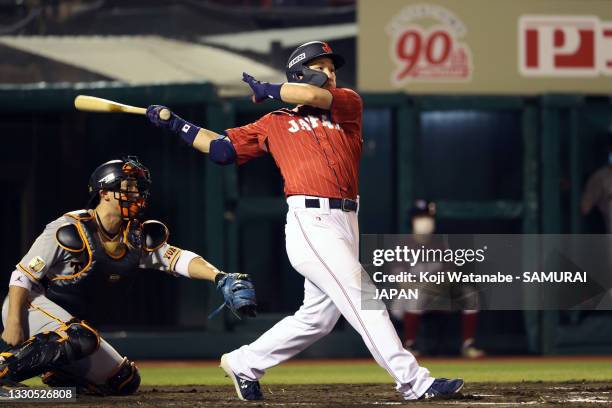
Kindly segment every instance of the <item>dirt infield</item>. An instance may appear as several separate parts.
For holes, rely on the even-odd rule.
[[[203,386],[143,387],[137,395],[126,397],[103,397],[80,396],[76,402],[63,404],[20,403],[13,406],[25,408],[47,406],[71,408],[108,407],[181,407],[277,406],[298,407],[366,407],[402,405],[402,401],[391,386],[378,384],[362,385],[262,385],[266,398],[264,402],[242,403],[235,398],[233,386],[219,386],[209,387]],[[579,407],[589,407],[612,406],[612,384],[601,382],[579,382],[553,383],[537,382],[500,384],[478,383],[465,385],[462,399],[411,403],[412,406],[443,407],[455,406],[462,407],[476,407],[483,406],[506,407],[525,405],[532,407],[541,407],[553,405]]]

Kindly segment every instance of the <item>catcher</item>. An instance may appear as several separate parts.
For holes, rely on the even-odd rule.
[[[42,375],[43,382],[50,386],[76,386],[77,391],[105,395],[127,395],[135,393],[140,383],[140,375],[134,363],[122,356],[83,319],[89,316],[89,305],[121,296],[121,288],[128,288],[139,268],[151,268],[190,278],[214,281],[223,294],[226,305],[235,313],[254,316],[256,304],[254,288],[247,275],[225,274],[193,252],[180,249],[167,243],[169,231],[162,222],[150,220],[144,222],[143,211],[146,207],[151,181],[149,171],[133,156],[120,160],[113,160],[99,166],[92,174],[89,183],[90,201],[87,210],[72,211],[49,223],[13,272],[9,284],[9,293],[2,307],[3,332],[1,337],[10,347],[0,354],[0,384],[12,386],[33,376]]]

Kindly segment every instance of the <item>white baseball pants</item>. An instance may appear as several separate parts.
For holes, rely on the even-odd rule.
[[[93,354],[61,367],[61,370],[97,385],[104,385],[110,376],[114,374],[124,359],[106,340],[100,337],[100,346]],[[33,291],[30,294],[30,302],[28,309],[24,312],[27,316],[24,326],[24,334],[26,339],[39,333],[47,331],[57,331],[74,316],[39,292]],[[2,321],[6,324],[9,300],[7,295],[2,306]]]
[[[321,208],[305,208],[305,198],[317,198],[306,196],[290,196],[287,201],[289,208],[285,230],[287,251],[291,264],[305,278],[304,303],[294,315],[284,318],[251,344],[243,346],[228,354],[228,361],[233,371],[240,377],[250,380],[257,380],[263,376],[265,370],[291,358],[330,332],[342,314],[360,335],[377,363],[387,371],[396,382],[398,391],[407,399],[415,399],[424,394],[434,380],[426,368],[420,367],[413,355],[404,349],[386,310],[361,310],[362,283],[369,286],[366,290],[372,290],[373,284],[369,278],[362,278],[364,272],[358,260],[359,238],[357,214],[336,209],[330,210],[326,199],[320,199]]]

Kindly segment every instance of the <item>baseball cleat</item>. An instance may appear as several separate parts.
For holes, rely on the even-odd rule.
[[[258,381],[252,381],[243,379],[237,376],[232,370],[227,360],[227,353],[221,356],[220,366],[232,381],[235,387],[236,393],[239,399],[245,401],[260,400],[264,399],[260,389],[260,385]]]
[[[459,394],[464,385],[464,381],[461,379],[456,379],[436,378],[432,384],[429,388],[419,399],[420,400],[430,399],[437,398],[441,399],[446,398],[453,398]]]

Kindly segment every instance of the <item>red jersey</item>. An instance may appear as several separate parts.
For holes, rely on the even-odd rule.
[[[352,90],[344,88],[331,89],[333,100],[329,111],[303,105],[293,110],[283,109],[269,113],[253,123],[241,127],[225,130],[236,151],[238,166],[269,151],[283,175],[285,196],[306,195],[323,197],[356,199],[358,192],[358,173],[363,141],[361,133],[362,111],[362,102],[360,96]]]

